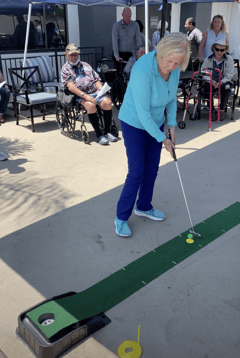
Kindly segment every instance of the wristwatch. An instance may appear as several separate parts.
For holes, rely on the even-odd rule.
[[[83,92],[81,92],[81,95],[82,99],[85,93]]]

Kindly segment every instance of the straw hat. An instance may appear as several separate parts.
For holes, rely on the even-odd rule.
[[[213,44],[211,48],[211,51],[214,52],[215,47],[218,45],[225,46],[225,51],[228,51],[229,47],[228,44],[227,46],[224,40],[219,40]]]

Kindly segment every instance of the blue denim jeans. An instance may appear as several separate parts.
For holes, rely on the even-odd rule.
[[[7,106],[9,99],[10,95],[10,91],[6,88],[3,86],[4,87],[0,88],[0,97],[1,95],[0,104],[0,114],[4,114],[6,112]]]
[[[152,210],[152,204],[151,204],[154,186],[158,171],[162,146],[162,142],[158,143],[156,139],[151,136],[144,130],[136,128],[121,121],[122,132],[128,160],[128,172],[124,186],[117,205],[117,216],[119,220],[127,221],[131,214],[138,194],[138,199],[136,204],[138,209],[144,211]],[[160,128],[162,132],[164,129],[164,123]]]

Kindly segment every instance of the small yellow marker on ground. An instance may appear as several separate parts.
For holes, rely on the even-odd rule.
[[[142,353],[142,349],[140,345],[139,344],[140,326],[139,324],[138,326],[138,335],[137,342],[130,340],[124,341],[118,348],[118,356],[121,358],[138,358],[140,357]]]
[[[186,241],[189,245],[190,244],[194,243],[193,236],[192,234],[188,234],[188,239],[186,239]]]

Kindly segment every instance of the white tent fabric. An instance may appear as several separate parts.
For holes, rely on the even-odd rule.
[[[30,23],[31,16],[32,10],[33,5],[38,4],[63,4],[89,6],[103,5],[120,6],[128,6],[145,5],[145,44],[146,52],[148,52],[148,27],[149,29],[148,22],[148,5],[157,4],[161,3],[163,1],[157,0],[101,0],[37,0],[30,2],[27,0],[20,0],[22,4],[29,2],[27,27],[25,44],[24,51],[23,68],[25,65],[27,52],[29,35]],[[14,2],[18,0],[10,0]]]
[[[163,3],[163,15],[164,17],[164,9],[167,3],[199,2],[216,2],[220,7],[221,0],[215,1],[217,0],[167,0],[106,0],[36,0],[31,2],[28,0],[0,0],[1,7],[8,7],[9,1],[13,6],[14,2],[16,4],[21,4],[21,6],[25,6],[29,3],[28,14],[28,19],[26,37],[24,52],[24,57],[23,64],[25,65],[28,43],[30,23],[31,14],[33,5],[46,4],[70,4],[86,6],[106,5],[117,6],[130,6],[145,5],[145,37],[146,41],[145,44],[146,52],[148,52],[148,28],[149,30],[148,21],[148,6],[150,5]],[[234,3],[234,0],[223,0],[223,2],[230,2]],[[163,19],[162,23],[164,27],[165,22],[163,17]],[[232,15],[235,16],[236,12],[233,11]],[[239,28],[239,19],[237,22]],[[237,10],[237,16],[239,13]],[[162,29],[164,33],[164,28]],[[237,3],[234,4],[238,5]],[[227,5],[230,6],[230,4]]]

